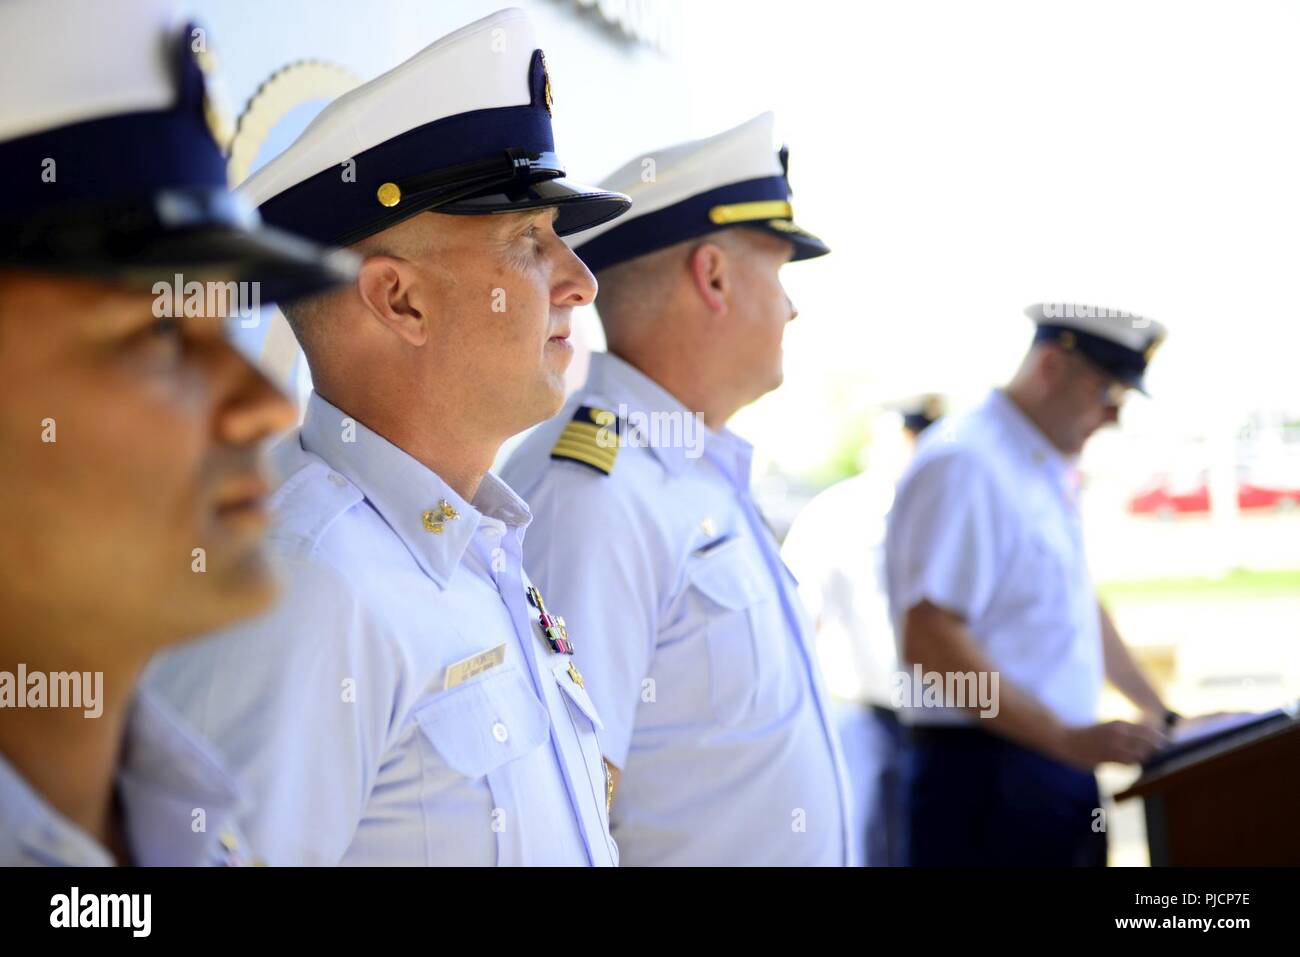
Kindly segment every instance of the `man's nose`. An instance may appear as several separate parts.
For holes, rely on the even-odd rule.
[[[552,303],[561,306],[576,306],[589,305],[595,300],[598,288],[596,279],[581,259],[566,246],[562,246],[562,264],[556,271],[552,292]]]

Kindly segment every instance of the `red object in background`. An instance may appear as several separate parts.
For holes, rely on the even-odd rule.
[[[1130,499],[1126,509],[1132,514],[1153,514],[1157,515],[1210,513],[1210,498],[1208,484],[1204,479],[1195,486],[1178,491],[1171,491],[1168,477],[1160,477]],[[1300,489],[1270,488],[1241,482],[1238,486],[1238,506],[1241,511],[1300,506]]]
[[[1176,514],[1209,513],[1209,493],[1208,486],[1203,484],[1186,492],[1176,493],[1169,491],[1167,484],[1163,482],[1133,496],[1128,503],[1128,511],[1133,514]]]
[[[1300,490],[1269,488],[1248,484],[1239,485],[1238,497],[1239,508],[1243,510],[1261,508],[1272,508],[1283,507],[1287,505],[1300,505]]]

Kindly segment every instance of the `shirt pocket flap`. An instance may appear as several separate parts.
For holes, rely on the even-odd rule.
[[[742,610],[763,601],[766,597],[761,586],[759,576],[749,560],[740,551],[728,550],[725,554],[713,555],[695,559],[687,568],[687,576],[691,585],[711,601],[725,609]]]
[[[540,747],[549,738],[549,715],[522,672],[515,667],[442,693],[416,711],[414,716],[423,734],[448,766],[468,778],[480,778],[499,767]]]
[[[596,708],[585,689],[576,682],[569,671],[570,667],[575,667],[566,655],[565,660],[557,661],[553,667],[553,673],[560,688],[597,729],[604,730],[604,726]]]

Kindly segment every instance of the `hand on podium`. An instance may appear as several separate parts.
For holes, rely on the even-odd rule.
[[[1056,751],[1056,756],[1065,762],[1085,770],[1090,770],[1099,764],[1109,762],[1128,764],[1141,764],[1155,751],[1168,743],[1169,739],[1158,725],[1115,720],[1091,725],[1065,728]]]

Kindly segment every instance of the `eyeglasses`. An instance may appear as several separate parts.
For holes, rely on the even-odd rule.
[[[1090,376],[1101,380],[1097,397],[1099,402],[1104,406],[1119,409],[1123,407],[1131,390],[1130,386],[1108,374],[1085,356],[1073,351],[1066,351],[1066,355],[1075,361],[1077,366],[1086,371]]]
[[[1132,388],[1119,380],[1112,380],[1103,385],[1100,394],[1100,399],[1104,405],[1118,409],[1123,407]]]

